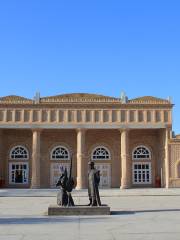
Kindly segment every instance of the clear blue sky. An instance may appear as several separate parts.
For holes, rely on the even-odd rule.
[[[40,91],[42,96],[73,92],[82,92],[97,93],[116,97],[120,96],[121,89],[125,91],[129,98],[133,98],[145,95],[150,95],[165,98],[171,95],[175,104],[174,111],[174,130],[180,133],[180,26],[180,1],[168,0],[133,0],[129,1],[115,0],[43,0],[0,0],[0,96],[14,94],[32,98],[36,91]]]

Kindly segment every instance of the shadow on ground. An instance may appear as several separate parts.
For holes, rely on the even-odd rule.
[[[150,210],[124,211],[111,211],[111,215],[101,216],[86,216],[88,217],[80,216],[55,216],[35,217],[22,217],[24,218],[18,217],[8,217],[0,218],[0,225],[7,225],[11,224],[15,225],[34,224],[50,224],[55,223],[53,224],[66,223],[72,223],[76,224],[80,222],[84,223],[95,222],[107,221],[109,220],[111,221],[113,216],[118,215],[138,214],[142,213],[167,212],[180,212],[180,209],[148,209]]]
[[[120,211],[122,210],[118,211],[111,211],[111,215],[126,215],[131,214],[146,213],[161,212],[179,212],[180,210],[180,209],[150,209],[148,210],[140,210],[132,211],[134,210],[128,211]]]

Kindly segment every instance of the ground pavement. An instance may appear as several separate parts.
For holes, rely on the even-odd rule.
[[[127,240],[135,239],[158,240],[180,240],[180,189],[130,189],[126,190],[114,189],[102,190],[100,191],[102,203],[107,204],[111,207],[112,215],[108,216],[67,216],[63,217],[57,216],[47,216],[47,209],[49,205],[56,203],[56,196],[57,190],[49,189],[34,190],[30,189],[0,189],[0,240],[57,240],[90,240],[114,240],[118,239]],[[81,191],[73,191],[74,200],[76,204],[88,204],[87,190]]]

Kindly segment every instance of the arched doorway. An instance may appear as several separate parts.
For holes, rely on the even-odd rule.
[[[61,173],[64,172],[65,168],[66,168],[69,173],[70,165],[70,152],[67,147],[61,145],[57,145],[59,146],[54,147],[51,152],[50,155],[51,164],[50,169],[50,184],[52,188],[55,187]]]
[[[132,167],[132,178],[133,184],[138,185],[147,184],[151,184],[152,182],[152,177],[151,158],[151,153],[149,149],[145,146],[139,146],[135,148],[132,153],[132,162],[133,160]]]
[[[19,185],[28,184],[29,180],[29,161],[28,163],[29,157],[29,153],[26,147],[22,146],[16,146],[11,149],[9,159],[9,184],[17,184]]]
[[[91,155],[91,161],[93,161],[95,162],[95,166],[100,172],[100,176],[101,174],[99,186],[101,188],[107,188],[111,187],[111,163],[108,161],[111,161],[111,156],[110,152],[108,148],[104,146],[98,146],[92,150]]]

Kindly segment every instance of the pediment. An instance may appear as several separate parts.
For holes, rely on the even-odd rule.
[[[119,99],[114,97],[107,96],[95,94],[83,93],[70,93],[68,94],[64,94],[52,96],[47,97],[43,97],[41,98],[41,102],[56,102],[61,101],[59,102],[68,101],[101,101],[101,100],[119,101]]]
[[[2,97],[0,99],[1,104],[2,103],[32,103],[32,100],[27,98],[22,97],[22,96],[13,95],[10,95]]]
[[[141,97],[129,100],[128,102],[131,103],[135,103],[139,104],[138,103],[154,104],[158,103],[156,104],[170,104],[170,101],[166,99],[159,98],[151,96],[145,96]]]

